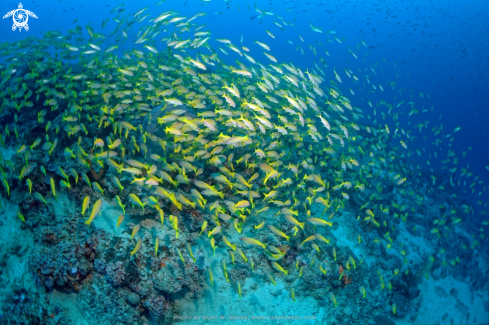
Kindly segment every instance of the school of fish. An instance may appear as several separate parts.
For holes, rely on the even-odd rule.
[[[100,214],[105,201],[120,207],[120,214],[113,227],[123,226],[128,206],[136,207],[174,233],[175,238],[189,226],[182,226],[184,215],[201,220],[196,236],[205,236],[210,251],[220,247],[228,248],[234,265],[234,252],[253,268],[254,262],[247,250],[258,248],[271,268],[266,277],[275,285],[273,271],[287,275],[290,268],[315,268],[318,273],[325,273],[326,256],[321,253],[329,244],[328,234],[335,224],[335,214],[352,200],[361,204],[359,221],[380,229],[384,236],[375,240],[392,245],[393,217],[406,221],[408,207],[400,202],[380,203],[387,183],[405,198],[422,205],[424,198],[406,187],[419,172],[404,159],[415,152],[408,144],[410,132],[399,126],[376,123],[365,124],[362,106],[372,105],[346,94],[341,88],[342,78],[336,70],[329,71],[316,62],[306,72],[291,63],[280,63],[272,53],[275,49],[258,40],[248,46],[235,44],[230,40],[213,37],[198,20],[204,13],[186,18],[171,10],[151,17],[144,8],[132,14],[121,16],[123,4],[111,10],[118,25],[109,36],[97,32],[95,26],[77,27],[65,33],[47,32],[42,39],[30,37],[16,43],[0,43],[0,56],[8,59],[0,66],[2,111],[11,121],[3,127],[1,142],[3,148],[15,147],[15,160],[0,159],[0,175],[4,197],[9,197],[13,189],[23,191],[48,206],[60,193],[81,186],[89,186],[94,193],[77,203],[88,228]],[[316,253],[310,265],[285,265],[281,263],[288,251],[267,241],[271,234],[285,244],[297,239],[301,249]],[[135,259],[144,245],[153,245],[156,257],[162,244],[157,236],[152,243],[143,242],[139,223],[130,231],[134,246],[128,254]],[[441,235],[460,222],[462,218],[454,209],[434,225],[432,233]],[[36,136],[19,133],[18,118],[26,114],[36,126]],[[29,176],[36,170],[50,177],[40,181],[49,185],[50,193],[43,195],[34,189],[37,183]],[[40,157],[62,157],[65,165],[58,164],[53,173],[48,173]],[[147,132],[145,123],[151,124],[155,107],[158,125],[166,134],[159,136]],[[216,47],[225,55],[231,50],[240,56],[231,66],[219,57]],[[185,258],[195,261],[191,246],[186,243],[187,258],[177,247],[173,252],[185,263]],[[349,255],[345,272],[363,263]],[[89,170],[106,171],[102,179],[95,179]],[[345,69],[346,76],[357,80],[363,77]],[[133,26],[146,20],[150,23],[135,32]],[[119,190],[113,197],[106,193],[108,185]],[[164,50],[154,42],[158,34],[166,46]],[[389,113],[392,117],[401,104],[389,106]],[[228,279],[226,261],[222,259],[222,271]],[[274,15],[255,8],[260,17]],[[327,33],[320,28],[310,25],[313,32]],[[76,64],[66,64],[58,59],[75,60]],[[278,27],[288,26],[286,20],[279,20]],[[106,45],[113,37],[118,45]],[[330,300],[337,305],[334,294],[330,293]],[[213,284],[213,276],[209,268],[208,277]],[[427,128],[427,122],[415,128]],[[466,214],[473,208],[465,205]],[[242,295],[239,281],[236,290]],[[359,292],[366,297],[363,285]],[[456,154],[449,151],[448,160]],[[295,302],[293,287],[290,293]]]

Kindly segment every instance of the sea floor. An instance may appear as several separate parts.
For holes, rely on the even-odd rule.
[[[353,212],[346,209],[335,217],[335,225],[328,234],[338,251],[338,259],[344,258],[346,253],[364,261],[351,272],[351,282],[345,285],[339,281],[333,259],[329,252],[321,258],[330,261],[329,277],[319,278],[316,270],[308,269],[299,277],[297,269],[287,276],[274,272],[275,286],[265,277],[266,269],[259,260],[260,256],[258,249],[252,254],[257,262],[253,269],[237,257],[235,268],[230,261],[227,248],[219,247],[214,256],[211,248],[194,251],[199,263],[206,266],[196,266],[195,281],[200,285],[198,290],[188,283],[166,291],[165,297],[170,303],[171,317],[156,318],[141,307],[147,298],[147,293],[127,280],[118,285],[107,280],[108,274],[89,268],[92,275],[84,280],[79,288],[68,290],[55,285],[51,290],[41,281],[32,264],[45,249],[46,242],[39,243],[34,232],[40,228],[26,228],[16,215],[17,206],[2,198],[3,216],[0,223],[2,255],[2,266],[0,294],[3,298],[2,307],[2,318],[11,320],[11,316],[17,314],[20,320],[37,319],[39,323],[54,324],[161,324],[165,323],[196,324],[393,324],[401,325],[472,324],[487,325],[489,318],[489,286],[487,280],[487,259],[477,248],[471,256],[470,270],[457,270],[461,263],[454,267],[435,264],[426,268],[426,257],[436,255],[438,241],[425,238],[422,225],[414,232],[407,229],[408,225],[400,224],[398,238],[409,250],[411,272],[417,272],[409,281],[407,277],[397,280],[390,274],[393,289],[381,289],[378,272],[380,268],[389,269],[390,263],[397,267],[402,257],[397,250],[387,248],[383,245],[359,245],[355,235],[361,228],[356,222]],[[107,200],[100,216],[89,231],[102,234],[100,244],[130,242],[130,223],[118,229],[114,225],[118,213],[116,204]],[[77,216],[74,205],[67,193],[62,192],[52,206],[58,222],[70,224],[76,222]],[[150,232],[170,241],[168,230],[162,230],[156,221],[147,220],[143,225]],[[165,288],[161,271],[149,270],[145,279],[158,287],[158,293]],[[195,232],[190,235],[196,245],[205,247],[207,238]],[[231,280],[227,282],[219,261],[226,260]],[[331,290],[336,290],[337,308],[326,295]],[[470,240],[470,236],[460,227],[455,237]],[[366,298],[362,298],[358,290],[359,283],[367,288]],[[241,281],[242,297],[237,294],[236,281]],[[397,301],[397,314],[392,313],[391,301]],[[213,271],[213,286],[209,280],[207,266]],[[295,301],[291,297],[290,287],[294,287]],[[136,292],[134,302],[126,297]],[[274,220],[273,214],[269,213],[264,219]],[[108,257],[107,250],[98,254]],[[229,237],[230,241],[235,242],[237,238]]]

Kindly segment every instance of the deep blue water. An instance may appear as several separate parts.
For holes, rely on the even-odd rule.
[[[125,3],[123,15],[131,14],[148,5],[149,17],[141,23],[132,25],[130,36],[135,35],[150,19],[169,9],[189,18],[199,11],[207,14],[193,22],[207,25],[204,29],[212,33],[210,45],[230,63],[238,59],[243,62],[247,61],[228,49],[229,57],[217,50],[222,44],[215,41],[216,37],[229,39],[235,44],[241,44],[250,48],[252,57],[264,63],[269,62],[254,41],[267,43],[279,62],[291,62],[305,70],[322,59],[329,69],[328,79],[334,79],[333,68],[339,73],[343,82],[340,86],[345,94],[351,89],[356,93],[350,97],[354,106],[359,107],[379,123],[387,124],[395,131],[395,126],[388,114],[388,106],[376,106],[376,116],[368,103],[369,99],[374,106],[382,101],[395,106],[403,100],[401,107],[392,109],[391,114],[399,113],[401,125],[414,139],[409,149],[418,148],[422,156],[411,157],[422,167],[438,169],[446,165],[448,169],[464,167],[480,177],[484,184],[477,184],[474,194],[469,186],[475,176],[467,180],[466,195],[474,204],[478,201],[486,203],[488,199],[487,184],[489,180],[489,153],[487,124],[489,120],[489,36],[489,1],[289,1],[172,1],[168,0],[155,7],[156,1],[133,1]],[[30,31],[11,31],[12,19],[3,19],[0,24],[0,42],[15,41],[32,35],[40,37],[48,30],[63,31],[88,24],[107,36],[118,23],[111,21],[118,13],[110,14],[111,10],[123,1],[31,1],[23,3],[25,9],[33,11],[40,19],[29,18]],[[439,147],[432,145],[436,138],[431,130],[442,125],[444,130],[438,137],[450,135],[456,127],[462,127],[452,142],[447,137]],[[0,3],[1,15],[16,8],[19,3],[9,1]],[[441,164],[450,149],[456,153],[458,164]],[[345,75],[344,69],[352,70],[361,80],[355,84]],[[155,39],[156,47],[162,50],[165,46],[158,35]],[[428,125],[420,131],[414,126],[427,121]],[[111,19],[104,29],[100,29],[102,20]],[[312,32],[310,24],[321,29],[322,33]],[[375,91],[366,81],[366,77],[378,87]],[[286,26],[281,21],[293,23],[296,27]],[[261,15],[256,9],[274,14]],[[274,34],[275,40],[267,34],[267,30]],[[357,55],[357,60],[350,54],[350,50]],[[409,116],[413,109],[420,112]],[[274,22],[283,25],[282,31]],[[389,85],[393,81],[396,85],[394,89]],[[107,44],[117,44],[110,39]],[[385,89],[379,92],[379,84]],[[386,114],[386,121],[382,117],[382,113]],[[432,154],[436,151],[438,159]],[[362,46],[362,40],[368,47]]]
[[[436,177],[434,191],[440,184],[440,179],[448,179],[451,175],[456,186],[444,189],[474,207],[476,214],[463,216],[473,228],[479,228],[482,220],[488,220],[489,184],[489,57],[489,1],[419,1],[225,1],[221,0],[203,1],[193,0],[175,1],[167,0],[156,6],[157,1],[126,1],[121,13],[109,13],[124,1],[36,1],[23,2],[24,8],[35,13],[39,19],[29,18],[30,31],[12,31],[12,18],[0,20],[0,43],[17,41],[33,36],[42,38],[45,32],[55,30],[64,33],[78,25],[88,40],[86,25],[90,24],[95,33],[103,33],[107,39],[94,41],[104,49],[119,43],[110,34],[118,24],[113,18],[133,17],[133,13],[147,6],[147,10],[138,18],[150,14],[143,22],[133,24],[128,30],[129,40],[114,52],[120,57],[127,48],[148,52],[143,45],[155,46],[161,53],[167,46],[161,39],[173,31],[173,25],[153,39],[143,44],[133,44],[139,33],[160,13],[170,10],[187,19],[200,12],[206,14],[193,21],[197,25],[206,25],[201,31],[211,31],[209,43],[225,64],[248,63],[245,59],[215,39],[229,39],[237,46],[247,46],[250,50],[249,55],[264,65],[271,63],[255,41],[266,43],[271,49],[270,53],[281,63],[290,63],[304,71],[320,66],[325,73],[324,89],[329,89],[329,80],[334,80],[344,95],[350,99],[352,105],[364,111],[363,124],[389,127],[392,148],[416,165],[425,181],[431,183],[430,177]],[[18,2],[4,1],[0,3],[1,16],[17,8]],[[474,174],[469,177],[459,175],[463,169]],[[407,143],[408,149],[404,150],[399,143],[401,139]],[[70,40],[70,44],[78,46],[85,44]],[[354,81],[348,74],[356,75],[360,81]],[[336,81],[335,72],[340,76],[342,83]],[[204,54],[211,54],[207,49],[199,48]],[[102,22],[107,19],[109,23],[101,29]],[[311,25],[323,32],[313,32]],[[219,48],[223,48],[230,55],[225,55]],[[398,116],[399,124],[395,123],[394,116]],[[184,35],[191,37],[192,29]]]

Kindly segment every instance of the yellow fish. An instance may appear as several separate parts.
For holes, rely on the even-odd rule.
[[[247,237],[240,237],[239,239],[251,245],[256,246],[260,246],[264,249],[266,249],[266,245],[254,239]]]
[[[271,225],[266,226],[271,230],[269,231],[271,231],[277,235],[282,237],[286,239],[288,242],[290,237],[288,236],[283,232],[279,230],[273,226]]]
[[[131,254],[131,258],[135,253],[137,253],[141,247],[142,243],[142,239],[140,237],[133,251],[131,251],[130,256]]]
[[[333,223],[320,218],[313,218],[315,217],[307,219],[308,222],[314,224],[312,225],[321,226],[325,226],[327,225],[331,227],[333,226]]]
[[[90,197],[88,196],[86,196],[83,201],[81,214],[84,215],[89,206],[90,201]]]
[[[86,224],[90,226],[90,225],[92,221],[95,217],[97,215],[100,213],[101,213],[101,209],[103,201],[100,199],[98,200],[97,200],[92,209],[92,211],[89,218],[85,223]]]
[[[117,225],[118,228],[124,220],[124,214],[120,214],[118,218]]]
[[[288,275],[288,271],[282,268],[278,263],[274,262],[272,262],[272,265],[274,269],[285,274],[286,275]]]

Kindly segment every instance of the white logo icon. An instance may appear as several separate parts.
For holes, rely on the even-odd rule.
[[[38,18],[33,12],[23,9],[23,5],[20,3],[18,7],[18,9],[8,12],[4,17],[3,15],[3,19],[13,16],[13,23],[12,30],[15,31],[17,27],[18,28],[20,33],[23,27],[27,32],[29,29],[29,27],[27,23],[28,21],[28,16],[30,16],[37,19]]]

